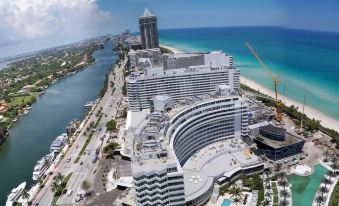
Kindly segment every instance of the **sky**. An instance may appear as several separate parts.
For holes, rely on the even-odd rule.
[[[335,0],[220,0],[94,0],[0,0],[0,58],[74,42],[88,38],[102,35],[119,33],[127,27],[134,31],[138,31],[138,17],[142,15],[145,7],[158,17],[158,29],[230,26],[282,26],[291,28],[313,30],[339,32],[339,1]]]

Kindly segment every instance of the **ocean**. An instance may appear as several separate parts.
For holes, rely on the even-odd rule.
[[[244,42],[249,42],[270,69],[276,75],[280,75],[281,82],[279,86],[280,95],[285,90],[286,97],[299,102],[303,102],[305,90],[307,90],[306,105],[311,107],[329,116],[339,120],[339,33],[311,31],[291,29],[279,27],[221,27],[217,28],[166,29],[158,31],[161,44],[174,47],[186,52],[202,51],[204,52],[217,50],[221,50],[234,56],[234,62],[241,71],[241,75],[258,83],[274,91],[273,83],[265,70],[260,65],[247,48]]]

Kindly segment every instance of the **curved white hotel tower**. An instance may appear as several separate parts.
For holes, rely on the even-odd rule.
[[[226,96],[214,95],[207,95],[175,102],[170,105],[166,102],[161,110],[158,105],[154,105],[155,111],[146,115],[142,120],[134,124],[133,128],[128,128],[132,131],[134,140],[133,145],[132,171],[135,187],[137,205],[204,205],[218,189],[215,185],[230,181],[244,173],[253,173],[263,169],[263,164],[256,156],[251,154],[245,144],[241,141],[241,137],[247,134],[248,115],[246,103],[239,96],[229,96],[228,91]],[[161,96],[154,99],[165,100],[166,97]],[[225,84],[220,89],[229,88]],[[134,112],[139,115],[142,112]],[[133,117],[134,121],[139,118]]]

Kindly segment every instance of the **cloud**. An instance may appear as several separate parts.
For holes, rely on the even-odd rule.
[[[107,12],[98,7],[97,2],[93,0],[0,0],[0,32],[1,36],[0,41],[0,45],[8,45],[28,41],[32,41],[51,38],[56,39],[80,39],[101,34],[107,31],[109,27],[103,25],[112,22],[112,16]]]

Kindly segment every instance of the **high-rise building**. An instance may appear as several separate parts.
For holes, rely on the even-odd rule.
[[[138,111],[143,109],[150,108],[150,102],[153,97],[157,95],[167,95],[171,97],[176,101],[179,101],[188,97],[193,97],[200,95],[209,94],[214,91],[216,86],[220,84],[227,84],[233,90],[239,90],[239,85],[240,71],[235,67],[233,65],[233,57],[220,52],[210,52],[212,53],[200,54],[171,54],[172,56],[167,57],[163,55],[163,66],[156,66],[143,68],[135,68],[126,79],[127,89],[127,95],[129,99],[129,108],[133,111]]]
[[[159,47],[159,43],[157,27],[157,20],[156,16],[152,15],[148,9],[145,9],[143,16],[139,17],[139,25],[141,38],[142,44],[142,48],[145,49],[155,48]]]
[[[248,104],[240,97],[221,92],[230,88],[226,85],[218,85],[216,89],[219,95],[215,95],[195,100],[189,98],[180,104],[176,103],[170,104],[171,98],[167,96],[157,96],[153,98],[154,110],[144,113],[144,111],[130,113],[127,121],[133,120],[127,133],[127,137],[133,142],[132,169],[133,182],[135,187],[136,206],[151,206],[159,205],[174,206],[178,205],[195,206],[205,205],[211,199],[218,196],[218,190],[219,186],[238,178],[243,174],[253,174],[263,171],[264,163],[255,155],[250,152],[248,146],[240,139],[247,135],[248,115]]]

